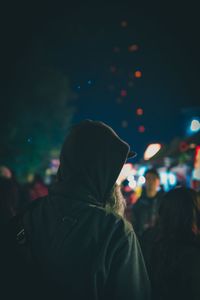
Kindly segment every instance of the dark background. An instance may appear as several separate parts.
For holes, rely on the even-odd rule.
[[[73,95],[73,106],[75,110],[73,117],[73,123],[85,118],[102,120],[112,126],[125,139],[131,144],[139,154],[139,159],[147,145],[154,141],[168,143],[176,136],[184,136],[186,132],[186,124],[183,113],[183,109],[192,108],[192,114],[198,114],[198,107],[200,102],[199,81],[200,54],[199,31],[200,25],[197,2],[190,1],[186,5],[180,1],[156,4],[138,1],[100,2],[40,2],[25,2],[11,1],[1,5],[1,88],[0,92],[1,106],[0,122],[2,138],[6,141],[7,133],[3,128],[15,121],[12,126],[16,126],[19,122],[16,116],[25,117],[28,110],[32,110],[33,101],[35,101],[36,111],[41,109],[41,103],[30,97],[24,97],[26,93],[31,94],[31,84],[44,68],[55,70],[67,78],[70,91]],[[133,44],[139,45],[138,51],[129,52],[128,47]],[[141,70],[143,77],[136,79],[133,75],[136,70]],[[144,112],[143,116],[137,116],[136,112],[137,108],[142,108]],[[127,97],[120,97],[120,92],[124,88],[127,92]],[[141,133],[137,130],[141,125],[145,127],[145,131]],[[116,72],[109,71],[111,66],[116,66]],[[48,102],[42,108],[48,112]],[[122,21],[126,21],[126,27],[121,26]],[[129,86],[130,80],[134,86]]]

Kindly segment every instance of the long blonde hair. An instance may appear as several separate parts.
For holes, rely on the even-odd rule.
[[[106,202],[106,206],[105,207],[108,212],[113,212],[123,217],[124,217],[124,214],[126,206],[126,201],[123,196],[121,190],[120,186],[116,184],[112,187],[110,198],[109,196]]]

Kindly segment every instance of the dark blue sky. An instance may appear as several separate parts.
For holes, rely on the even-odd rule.
[[[200,54],[199,32],[200,24],[197,7],[191,2],[186,6],[181,2],[174,4],[167,3],[167,7],[131,1],[114,2],[94,4],[78,3],[74,4],[54,2],[54,4],[40,3],[13,2],[13,6],[7,5],[1,10],[2,15],[1,22],[2,39],[1,56],[2,63],[1,74],[2,79],[1,100],[3,101],[8,90],[12,90],[12,82],[20,78],[22,71],[21,65],[27,65],[26,72],[29,72],[28,66],[37,61],[38,53],[42,52],[45,63],[57,68],[69,78],[71,88],[78,96],[75,103],[76,111],[74,122],[84,118],[98,119],[106,122],[115,128],[139,153],[143,151],[147,144],[154,141],[168,142],[175,136],[184,134],[184,126],[182,122],[181,110],[183,107],[198,106],[200,95],[198,84],[199,80]],[[118,100],[121,88],[127,90],[127,95],[119,105]],[[139,45],[139,50],[133,53],[128,52],[127,47],[132,44]],[[136,80],[131,74],[138,69],[142,71],[142,78]],[[138,117],[135,112],[138,107],[142,107],[144,111],[144,116]],[[146,129],[144,133],[139,133],[137,128],[143,124]],[[117,70],[114,74],[110,72],[110,66],[116,66]],[[120,25],[124,19],[127,23],[125,28]],[[122,127],[123,120],[127,122],[127,127]],[[116,47],[121,50],[117,53],[112,50]],[[127,85],[130,81],[134,84],[133,88]]]

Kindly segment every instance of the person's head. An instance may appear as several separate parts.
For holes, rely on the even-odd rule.
[[[102,122],[87,120],[85,120],[72,128],[69,134],[66,138],[62,147],[60,157],[60,164],[57,175],[58,182],[65,182],[66,185],[71,186],[75,194],[76,190],[83,191],[95,202],[102,204],[106,207],[107,199],[110,199],[111,192],[121,170],[128,157],[136,155],[132,151],[131,153],[129,145],[118,136],[111,127]],[[74,187],[75,183],[78,187]]]
[[[159,223],[164,237],[171,238],[177,240],[187,239],[193,236],[193,234],[199,234],[200,230],[200,199],[198,199],[197,194],[193,189],[182,187],[178,187],[166,193],[163,197],[160,208],[159,215]]]
[[[159,174],[156,169],[152,168],[153,169],[148,169],[145,173],[145,185],[147,193],[153,196],[157,193],[160,183],[160,179]]]

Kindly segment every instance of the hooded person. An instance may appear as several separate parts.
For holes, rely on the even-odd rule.
[[[122,168],[128,157],[136,155],[130,151],[129,145],[125,142],[108,126],[102,122],[86,120],[73,127],[64,142],[60,156],[60,164],[57,175],[57,181],[50,190],[48,196],[38,200],[30,212],[25,214],[25,223],[31,224],[27,230],[30,235],[32,253],[38,267],[38,272],[44,283],[45,296],[51,296],[55,299],[95,299],[121,299],[148,300],[150,292],[149,280],[140,247],[132,227],[122,216],[122,210],[119,210],[121,198],[116,195],[115,183]]]

